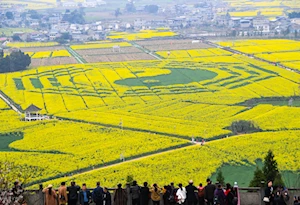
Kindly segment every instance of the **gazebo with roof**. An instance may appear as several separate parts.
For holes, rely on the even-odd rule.
[[[41,112],[39,111],[43,110],[41,109],[36,106],[32,104],[26,109],[25,110],[25,121],[43,120],[45,117],[39,113]]]

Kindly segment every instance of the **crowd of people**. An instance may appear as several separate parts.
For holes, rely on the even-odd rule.
[[[289,194],[288,189],[283,186],[279,186],[275,188],[273,187],[273,183],[270,179],[270,181],[268,181],[267,186],[265,189],[264,197],[263,200],[265,204],[266,205],[286,205],[290,203],[291,198]],[[300,196],[294,196],[293,200],[294,204],[295,205],[300,205]]]
[[[92,192],[87,189],[86,184],[83,184],[81,188],[73,182],[67,187],[65,182],[61,183],[57,193],[56,192],[51,184],[42,190],[45,195],[45,205],[77,205],[78,203],[81,205],[87,205],[94,203],[97,205],[111,205],[113,200],[113,205],[127,205],[128,197],[129,195],[132,201],[132,205],[148,205],[151,201],[153,205],[160,205],[163,200],[163,205],[174,205],[178,204],[193,205],[237,205],[238,201],[236,187],[233,187],[228,183],[224,189],[221,184],[214,185],[210,179],[207,179],[207,185],[203,186],[201,183],[196,187],[191,179],[186,187],[179,183],[176,189],[174,183],[161,187],[156,184],[149,186],[147,182],[144,182],[143,186],[139,186],[137,182],[134,180],[129,189],[123,189],[121,184],[119,183],[112,196],[107,188],[101,188],[99,181],[96,188]],[[128,192],[128,191],[130,191],[130,196]]]

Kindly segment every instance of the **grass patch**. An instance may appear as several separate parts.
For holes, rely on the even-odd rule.
[[[15,84],[17,89],[20,90],[25,90],[24,83],[23,85],[22,79],[18,78],[13,78]]]
[[[38,78],[30,78],[30,80],[33,86],[37,89],[43,89],[44,88],[41,82]]]
[[[0,142],[1,140],[0,147],[0,151],[9,151],[13,150],[8,146],[15,141],[23,139],[24,135],[22,132],[15,132],[13,133],[8,133],[0,134]]]

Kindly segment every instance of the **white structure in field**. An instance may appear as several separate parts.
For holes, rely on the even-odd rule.
[[[25,121],[33,121],[42,120],[49,119],[49,117],[47,116],[41,115],[40,112],[42,109],[41,109],[36,106],[32,104],[25,110]]]
[[[121,49],[119,45],[115,45],[114,47],[113,45],[113,52],[119,52],[120,54],[121,50]]]

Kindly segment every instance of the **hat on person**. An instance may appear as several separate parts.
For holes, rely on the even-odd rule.
[[[49,184],[47,188],[52,188],[54,186],[51,184]]]

